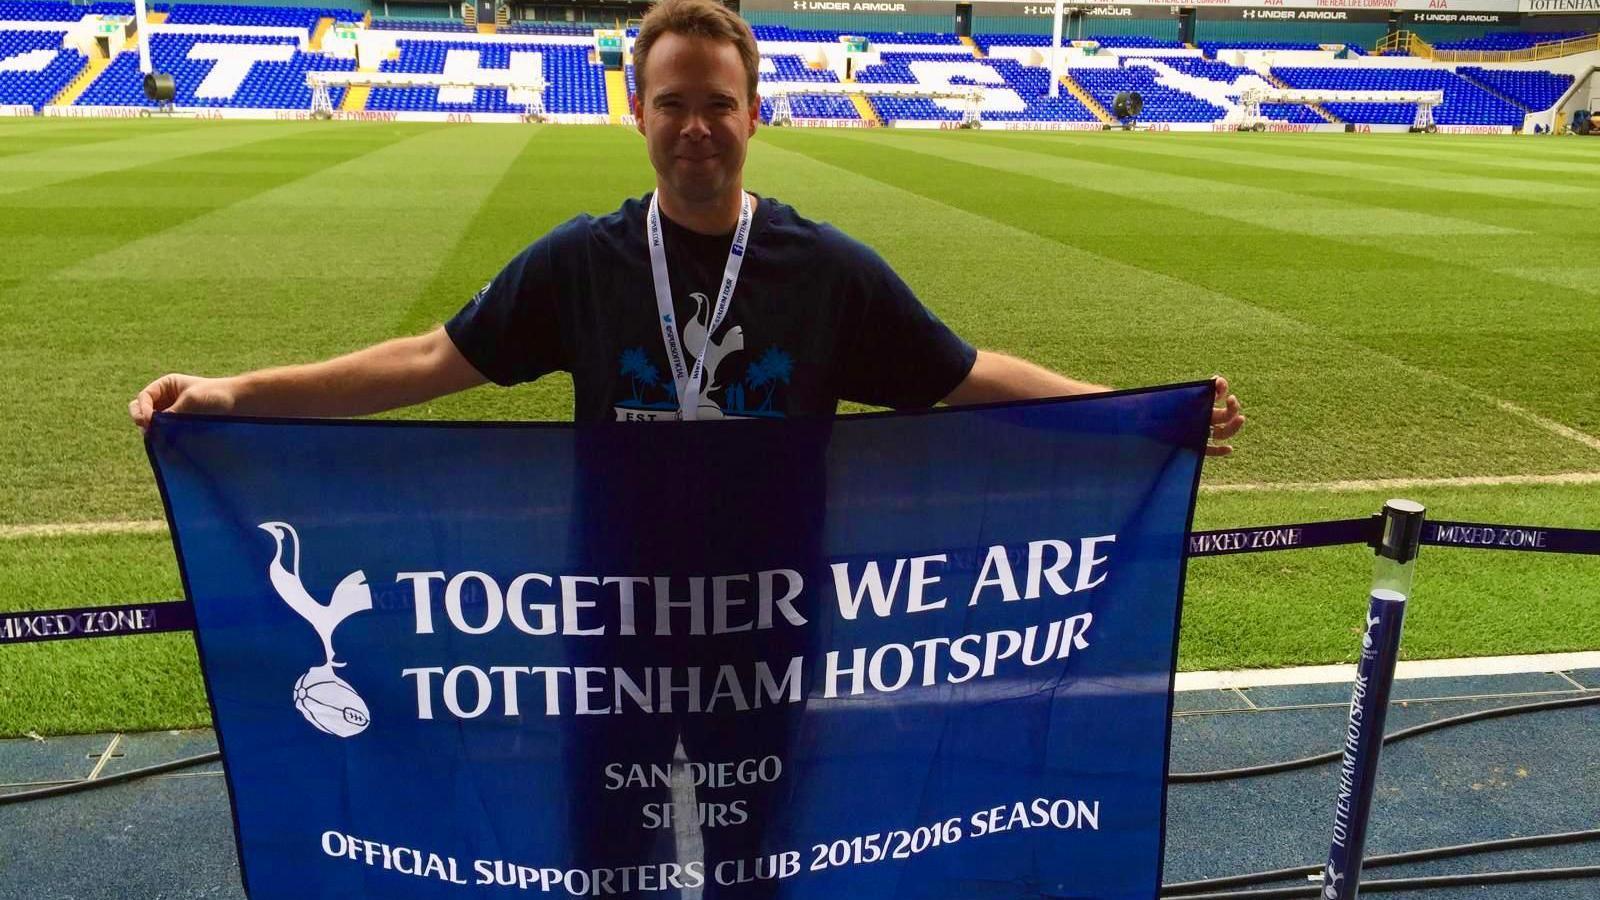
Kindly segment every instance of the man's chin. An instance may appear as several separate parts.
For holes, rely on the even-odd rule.
[[[721,179],[676,179],[671,186],[676,196],[682,201],[693,204],[703,204],[718,200],[726,194],[728,189],[728,182]]]

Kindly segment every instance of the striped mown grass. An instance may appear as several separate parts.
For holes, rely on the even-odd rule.
[[[765,129],[751,146],[746,184],[874,245],[939,314],[976,345],[1019,354],[1084,379],[1128,387],[1228,373],[1251,416],[1236,457],[1207,464],[1207,486],[1600,472],[1600,260],[1593,256],[1600,162],[1571,143],[1537,139],[1355,135],[856,133]],[[652,183],[639,136],[623,128],[78,120],[0,122],[0,371],[0,526],[155,520],[161,509],[125,401],[150,378],[170,370],[215,374],[323,357],[440,323],[532,238],[577,212],[606,212]],[[1368,567],[1365,550],[1337,549],[1195,561],[1180,648],[1184,668],[1290,665],[1348,660]],[[1600,645],[1600,560],[1474,551],[1429,551],[1405,645],[1411,658],[1592,649]],[[0,648],[0,735],[203,725],[206,712],[187,639],[163,636]],[[31,535],[0,538],[0,609],[32,609],[174,597],[179,590],[170,547],[161,533]],[[1600,528],[1600,489],[1584,483],[1408,489],[1443,518]],[[1356,516],[1377,509],[1383,494],[1272,489],[1203,495],[1197,528]],[[393,415],[418,418],[567,419],[571,383],[558,377],[515,389],[484,388]]]

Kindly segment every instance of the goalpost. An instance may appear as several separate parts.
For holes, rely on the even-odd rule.
[[[523,116],[531,121],[543,121],[545,116],[544,95],[546,84],[542,77],[480,71],[471,79],[435,74],[335,71],[307,71],[305,80],[312,93],[310,111],[313,117],[330,118],[334,111],[330,91],[331,87],[375,87],[459,89],[506,88],[508,104],[523,106]]]
[[[981,128],[980,114],[983,91],[979,87],[951,86],[934,88],[912,85],[849,83],[783,83],[763,82],[762,87],[763,93],[772,103],[771,125],[792,125],[823,124],[835,121],[797,117],[792,113],[791,95],[816,95],[857,97],[882,96],[936,100],[955,100],[961,103],[961,128]]]
[[[1240,99],[1243,110],[1242,130],[1264,131],[1270,120],[1261,113],[1261,104],[1317,104],[1329,102],[1349,103],[1415,104],[1416,110],[1411,128],[1421,131],[1434,131],[1433,108],[1443,103],[1443,91],[1374,91],[1287,89],[1269,89],[1253,88],[1243,92]]]

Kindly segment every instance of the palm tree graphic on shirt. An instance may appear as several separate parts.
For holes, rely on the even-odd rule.
[[[642,403],[643,399],[640,392],[641,383],[647,387],[657,386],[660,379],[659,370],[649,360],[643,348],[636,347],[623,351],[620,362],[622,374],[629,376],[632,382],[633,394],[633,403]]]
[[[793,371],[793,361],[791,356],[777,347],[771,347],[756,361],[747,368],[746,381],[751,389],[766,387],[767,392],[757,411],[766,412],[771,411],[771,406],[779,384],[787,385],[790,381]]]

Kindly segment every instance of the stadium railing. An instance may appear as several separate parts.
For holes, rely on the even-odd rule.
[[[1413,56],[1438,62],[1464,63],[1497,63],[1528,62],[1561,58],[1579,53],[1600,50],[1600,33],[1554,41],[1543,42],[1528,48],[1509,50],[1471,49],[1441,49],[1434,47],[1413,32],[1400,31],[1388,35],[1376,45],[1375,50],[1381,53]]]

